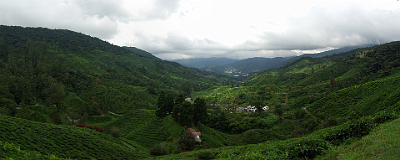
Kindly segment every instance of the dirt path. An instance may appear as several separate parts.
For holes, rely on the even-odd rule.
[[[66,114],[65,115],[67,116],[68,120],[72,122],[76,122],[80,121],[80,119],[76,120],[72,119]]]
[[[109,113],[119,116],[124,116],[122,115],[121,115],[114,113],[110,111],[108,111]]]
[[[137,150],[128,144],[122,141],[121,141],[123,144],[134,150]]]

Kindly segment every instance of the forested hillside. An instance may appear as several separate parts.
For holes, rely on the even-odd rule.
[[[163,91],[176,95],[181,93],[187,95],[220,83],[228,78],[217,74],[183,66],[175,62],[165,61],[149,56],[147,52],[137,49],[130,48],[126,49],[106,42],[97,38],[67,30],[38,28],[29,28],[0,26],[0,70],[2,75],[0,81],[0,94],[3,100],[15,105],[33,105],[37,103],[46,102],[61,107],[67,108],[71,107],[71,113],[82,115],[86,113],[90,115],[100,114],[100,112],[110,110],[117,112],[123,112],[129,109],[138,108],[146,108],[156,103],[157,93]]]

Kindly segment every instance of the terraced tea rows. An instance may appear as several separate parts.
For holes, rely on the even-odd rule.
[[[157,120],[150,121],[152,122],[146,124],[141,128],[136,130],[130,134],[125,138],[127,138],[140,144],[144,147],[148,148],[152,148],[156,143],[159,143],[166,140],[170,135],[163,127],[162,123],[160,123],[160,121],[156,119]]]
[[[120,140],[114,138],[110,135],[105,134],[92,129],[76,127],[77,126],[62,126],[42,123],[6,116],[0,116],[0,141],[13,143],[13,144],[21,146],[21,150],[35,150],[45,155],[53,154],[58,157],[67,157],[77,159],[89,159],[93,158],[104,159],[141,159],[148,155],[140,150],[133,150],[120,143]]]
[[[313,113],[318,114],[318,112],[322,113],[330,114],[328,115],[338,117],[359,116],[365,116],[373,114],[378,112],[382,110],[390,108],[390,106],[395,107],[394,105],[400,100],[400,90],[398,89],[400,86],[399,80],[399,76],[394,77],[386,78],[374,81],[368,83],[347,88],[341,90],[331,94],[312,104],[311,103],[310,109]]]
[[[129,135],[130,132],[141,128],[144,126],[157,118],[155,115],[155,111],[151,110],[140,109],[132,111],[131,111],[125,114],[116,120],[110,123],[103,127],[105,130],[109,130],[113,127],[117,127],[121,132],[124,136]]]

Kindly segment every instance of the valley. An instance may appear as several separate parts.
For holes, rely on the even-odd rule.
[[[317,57],[303,56],[290,60],[283,58],[268,59],[275,62],[266,64],[263,58],[257,58],[232,68],[230,74],[246,74],[245,78],[236,79],[231,76],[210,72],[211,68],[204,70],[183,66],[176,62],[162,60],[143,50],[133,47],[120,47],[90,36],[67,30],[39,28],[27,28],[12,26],[0,26],[0,144],[4,149],[0,150],[0,158],[11,159],[327,159],[351,159],[380,157],[385,159],[399,156],[397,151],[384,146],[389,143],[396,148],[399,137],[396,130],[400,111],[400,41],[348,50],[344,52]],[[188,127],[200,133],[201,142],[196,142]],[[265,67],[276,67],[270,70],[257,71],[257,65]],[[254,106],[255,111],[244,111],[247,106]],[[386,136],[388,140],[377,137],[381,135]],[[357,149],[357,154],[349,154]],[[248,63],[255,63],[251,67]]]

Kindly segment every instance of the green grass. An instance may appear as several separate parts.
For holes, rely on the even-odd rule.
[[[399,147],[400,149],[400,119],[399,119],[383,124],[376,128],[373,132],[366,136],[349,144],[338,146],[333,147],[325,152],[325,154],[316,158],[317,159],[332,159],[330,160],[339,159],[380,159],[384,160],[393,159],[398,159],[400,156]]]

